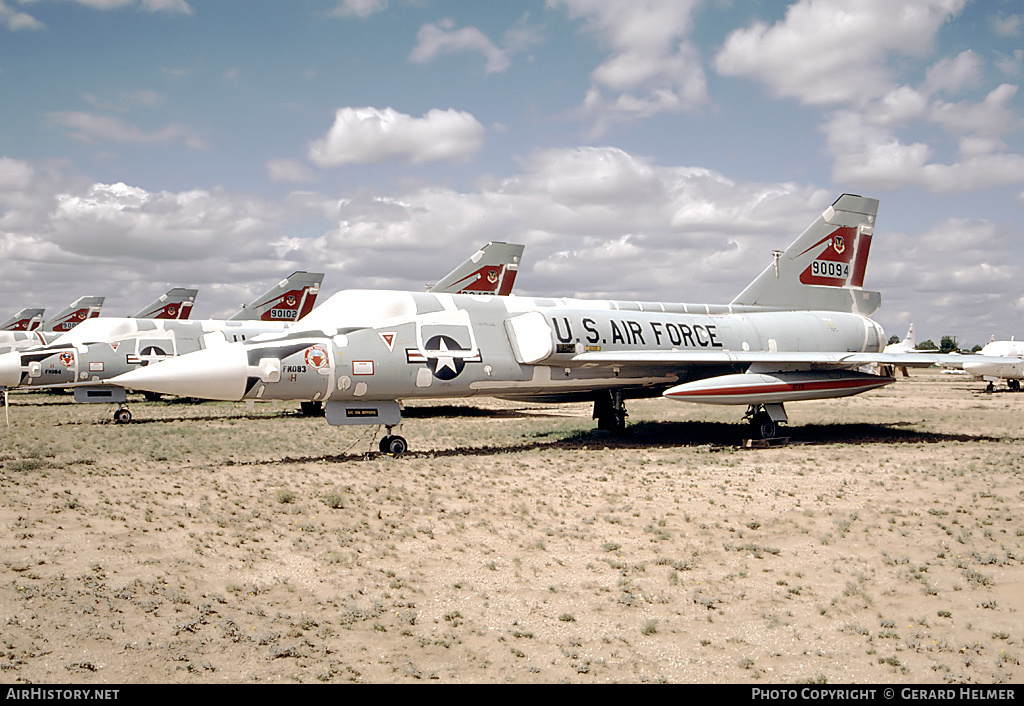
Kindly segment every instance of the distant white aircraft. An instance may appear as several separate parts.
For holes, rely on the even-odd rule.
[[[916,339],[913,322],[911,323],[905,338],[896,343],[886,345],[883,351],[886,354],[898,354],[937,353],[938,349],[931,348],[927,349],[917,349]],[[893,374],[897,368],[902,373],[904,377],[909,377],[908,369],[904,366],[897,365],[891,366]]]
[[[921,349],[917,348],[916,337],[913,322],[909,326],[907,334],[899,343],[889,344],[885,347],[884,352],[888,354],[893,353],[938,353],[938,349],[931,348],[927,349]]]
[[[989,360],[965,361],[961,368],[967,373],[988,382],[987,391],[993,391],[995,382],[999,380],[1006,380],[1009,389],[1016,392],[1020,390],[1020,382],[1024,377],[1024,363],[1021,359],[1024,354],[1024,343],[1013,339],[997,341],[993,339],[979,352],[979,356],[985,356]],[[992,358],[1002,358],[1003,360],[993,361]]]

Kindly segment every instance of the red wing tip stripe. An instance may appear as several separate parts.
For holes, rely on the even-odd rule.
[[[688,397],[705,396],[746,396],[769,392],[775,393],[780,392],[847,389],[862,387],[869,388],[881,386],[891,382],[891,378],[884,378],[878,381],[856,380],[841,380],[799,383],[766,383],[761,385],[706,389],[690,391],[682,391],[669,393],[670,396]]]

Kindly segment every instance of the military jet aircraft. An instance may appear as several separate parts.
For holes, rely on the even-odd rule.
[[[45,321],[40,325],[39,330],[45,333],[63,333],[70,330],[83,321],[99,316],[106,297],[82,296],[55,316]]]
[[[0,331],[31,331],[39,327],[42,322],[42,318],[45,310],[40,308],[24,308],[2,323],[0,323]]]
[[[511,293],[525,246],[521,244],[511,244],[503,242],[489,242],[466,261],[433,286],[427,290],[438,293],[474,294],[507,296]]]
[[[28,330],[0,330],[0,353],[28,348],[48,344],[83,321],[98,316],[104,301],[104,297],[83,296],[64,309],[57,315]]]
[[[483,296],[356,290],[339,292],[289,331],[186,355],[115,377],[112,382],[129,388],[223,400],[310,400],[324,402],[327,422],[334,425],[371,424],[387,428],[379,449],[396,454],[407,450],[407,440],[391,432],[401,422],[400,400],[483,396],[550,401],[593,400],[598,427],[618,431],[625,428],[625,398],[663,395],[670,399],[709,404],[746,405],[757,436],[772,437],[786,417],[785,402],[855,395],[893,383],[894,377],[861,373],[860,366],[898,362],[881,352],[885,341],[881,327],[868,317],[879,307],[881,295],[862,288],[878,204],[875,199],[843,194],[728,305]],[[899,354],[899,365],[932,366],[937,355]]]
[[[314,306],[324,275],[320,273],[310,273],[302,271],[295,271],[251,304],[242,306],[241,310],[227,319],[233,321],[254,321],[294,323],[311,311]]]
[[[0,389],[27,388],[73,388],[77,402],[115,402],[120,405],[114,414],[115,421],[126,422],[132,419],[123,388],[95,386],[89,384],[183,351],[199,350],[206,345],[242,340],[272,330],[281,330],[304,313],[303,306],[313,307],[324,274],[296,271],[246,306],[231,320],[189,321],[181,317],[190,313],[197,289],[175,288],[142,310],[144,317],[94,317],[70,328],[66,333],[55,336],[31,332],[43,343],[19,348],[0,356]]]
[[[190,315],[199,290],[192,288],[182,288],[178,287],[170,290],[152,303],[134,314],[132,318],[158,319],[170,319],[187,320]]]
[[[1020,390],[1020,381],[1024,379],[1024,342],[1012,339],[998,341],[993,339],[981,349],[977,357],[971,356],[960,365],[964,372],[987,382],[987,392],[993,392],[995,381],[1006,380],[1008,388],[1015,392]]]
[[[245,341],[261,334],[281,331],[303,316],[316,298],[323,275],[295,272],[243,310],[244,318],[238,315],[227,320],[191,321],[104,317],[85,322],[50,344],[0,356],[0,388],[16,389],[61,387],[73,388],[76,402],[118,403],[113,419],[123,424],[132,420],[124,388],[107,384],[110,378],[140,366],[146,366],[167,358],[236,341]],[[477,280],[483,280],[493,293],[511,284],[505,276],[489,277],[489,272],[504,273],[517,268],[524,247],[502,243],[489,243],[434,286],[430,291],[459,291],[472,286],[476,292],[484,292]],[[310,401],[302,406],[306,414],[317,414],[320,402]]]

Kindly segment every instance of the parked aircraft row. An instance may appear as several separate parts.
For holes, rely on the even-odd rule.
[[[113,419],[123,423],[131,420],[125,388],[106,383],[116,375],[175,356],[286,329],[313,309],[323,275],[295,272],[228,320],[189,321],[164,316],[108,317],[88,318],[65,333],[46,341],[46,334],[35,332],[9,335],[35,335],[45,343],[0,355],[0,389],[74,388],[75,400],[81,402],[110,402],[119,404]],[[524,246],[491,242],[432,287],[430,291],[487,294],[502,294],[511,290]],[[168,312],[170,305],[147,307],[146,311]]]
[[[878,204],[877,200],[844,194],[727,305],[539,298],[359,290],[339,292],[287,330],[185,355],[117,376],[110,382],[132,389],[226,400],[297,400],[323,403],[329,425],[372,424],[387,428],[380,449],[400,454],[408,443],[392,431],[400,423],[402,399],[486,396],[547,401],[592,400],[599,427],[612,430],[625,428],[627,398],[657,395],[686,402],[745,406],[756,435],[771,438],[786,419],[786,402],[853,395],[893,383],[892,375],[863,372],[866,366],[924,367],[938,363],[937,354],[885,353],[883,329],[869,317],[880,306],[881,294],[862,289]]]
[[[380,450],[400,454],[409,445],[392,430],[401,422],[401,400],[483,396],[544,401],[592,400],[598,427],[615,431],[625,428],[626,399],[657,395],[685,402],[745,406],[756,436],[770,438],[787,419],[786,402],[849,396],[893,383],[892,368],[926,367],[954,358],[916,352],[885,352],[883,329],[870,318],[880,305],[881,294],[862,288],[879,201],[844,193],[727,305],[518,297],[509,293],[519,257],[501,271],[483,260],[485,248],[443,281],[452,284],[425,292],[351,290],[339,292],[298,321],[241,337],[216,323],[184,331],[185,322],[114,320],[101,332],[94,322],[48,347],[0,356],[0,385],[11,387],[56,385],[83,389],[82,399],[100,396],[123,403],[125,389],[219,400],[294,400],[322,406],[331,425],[370,424],[387,428]],[[154,340],[166,342],[165,355],[142,361],[140,352]],[[959,356],[977,362],[999,362],[976,356]]]
[[[963,373],[988,383],[987,391],[993,391],[995,382],[1005,380],[1009,389],[1015,392],[1020,391],[1020,381],[1024,379],[1024,365],[1018,360],[1024,358],[1024,343],[1013,340],[997,341],[993,335],[992,340],[978,352],[978,355],[966,358],[956,357],[941,360],[940,364],[946,371]],[[885,353],[937,353],[937,349],[918,349],[914,333],[914,325],[911,323],[906,337],[898,343],[886,345]]]

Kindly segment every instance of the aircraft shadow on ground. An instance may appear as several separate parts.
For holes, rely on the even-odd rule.
[[[709,446],[723,450],[740,447],[750,435],[746,424],[702,422],[642,422],[629,426],[626,433],[617,435],[595,430],[583,431],[560,438],[549,438],[555,435],[539,434],[512,445],[457,448],[424,451],[411,450],[404,455],[410,458],[441,458],[497,456],[543,449],[591,451]],[[848,424],[811,425],[782,429],[782,434],[788,437],[790,445],[818,445],[833,444],[882,445],[954,442],[999,442],[1005,439],[988,435],[946,434],[907,429],[898,424],[891,425],[852,423]],[[347,462],[387,457],[380,452],[369,450],[365,452],[349,452],[311,457],[289,457],[249,463],[228,462],[224,465],[270,465],[284,463]]]

